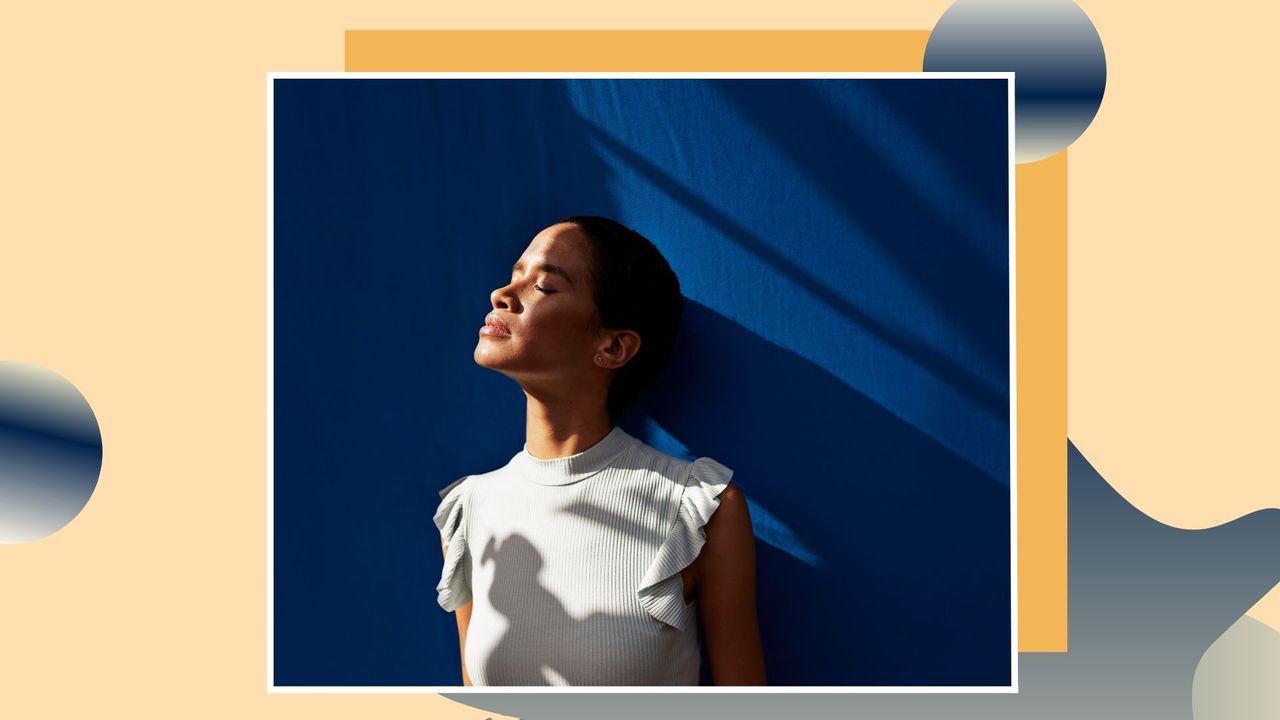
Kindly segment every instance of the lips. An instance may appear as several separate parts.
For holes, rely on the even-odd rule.
[[[491,314],[485,317],[485,326],[492,329],[490,333],[502,335],[511,335],[510,331],[507,325],[499,318],[495,314]]]

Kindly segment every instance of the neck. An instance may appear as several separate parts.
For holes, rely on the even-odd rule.
[[[612,431],[613,424],[608,415],[604,397],[575,395],[571,393],[555,396],[540,393],[535,394],[526,389],[527,402],[526,421],[526,447],[529,454],[539,459],[551,459],[569,456],[585,451],[596,444]]]

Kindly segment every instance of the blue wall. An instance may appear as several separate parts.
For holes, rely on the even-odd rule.
[[[432,517],[439,489],[457,477],[502,466],[524,442],[523,396],[509,378],[474,365],[471,355],[489,298],[534,234],[563,215],[602,213],[632,226],[656,243],[680,277],[688,308],[673,363],[662,383],[621,423],[626,430],[675,455],[713,457],[731,468],[750,502],[757,539],[760,619],[771,685],[1006,685],[1010,678],[1009,414],[1007,89],[1004,80],[671,79],[295,80],[274,83],[275,678],[278,685],[460,685],[455,618],[435,605],[442,556]]]

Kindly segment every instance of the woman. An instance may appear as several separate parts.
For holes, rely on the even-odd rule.
[[[445,563],[438,589],[440,607],[457,614],[464,685],[697,685],[700,665],[699,643],[705,643],[713,683],[720,685],[764,684],[765,672],[756,616],[753,535],[744,495],[729,481],[732,471],[709,457],[688,462],[659,452],[613,424],[640,391],[660,374],[670,357],[683,304],[677,278],[649,240],[611,219],[576,215],[539,232],[513,267],[510,282],[490,293],[491,305],[474,352],[475,363],[514,378],[527,396],[525,448],[500,469],[459,479],[443,489],[434,521],[441,532]]]

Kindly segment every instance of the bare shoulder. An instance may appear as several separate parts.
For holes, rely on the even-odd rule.
[[[738,487],[730,481],[718,495],[719,504],[704,528],[706,541],[695,563],[699,575],[704,574],[709,566],[732,566],[751,558],[754,550],[752,529],[746,497]]]
[[[738,526],[745,523],[748,529],[750,524],[747,504],[745,496],[736,484],[728,482],[718,496],[719,505],[707,523],[708,532],[712,526]]]

